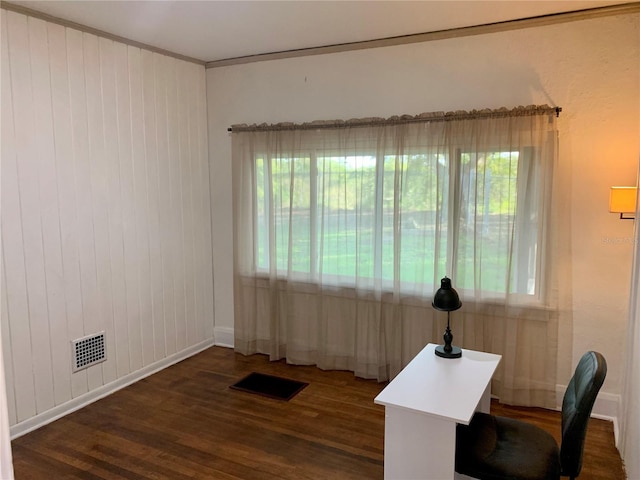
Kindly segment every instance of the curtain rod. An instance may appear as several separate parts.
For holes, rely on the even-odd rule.
[[[554,113],[559,118],[562,107],[551,107],[547,105],[531,105],[525,107],[521,106],[511,109],[504,108],[496,109],[488,109],[465,111],[439,112],[425,113],[413,116],[409,115],[395,116],[388,118],[368,118],[344,120],[320,120],[299,124],[288,122],[273,124],[262,123],[249,125],[245,124],[237,124],[227,128],[228,132],[278,131],[289,130],[306,130],[329,129],[400,124],[436,122],[482,118],[498,118],[502,117],[544,115]]]

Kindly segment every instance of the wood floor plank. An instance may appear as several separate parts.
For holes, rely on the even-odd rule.
[[[213,347],[35,431],[12,441],[16,479],[80,478],[85,479],[134,479],[307,480],[374,480],[383,478],[384,408],[374,404],[373,399],[386,385],[354,377],[350,372],[323,371],[311,366],[292,366],[282,362],[270,362],[262,354],[245,357],[225,348]],[[583,472],[579,480],[608,480],[624,478],[620,456],[615,448],[612,423],[592,419],[588,431]],[[253,371],[286,377],[310,384],[288,402],[230,389],[231,385]],[[547,430],[559,440],[560,413],[546,410],[510,407],[493,403],[491,412],[529,421]]]

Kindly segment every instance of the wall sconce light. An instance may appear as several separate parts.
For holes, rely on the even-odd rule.
[[[612,186],[610,190],[610,198],[609,211],[612,213],[620,213],[620,219],[635,219],[637,191],[637,187],[617,186]]]

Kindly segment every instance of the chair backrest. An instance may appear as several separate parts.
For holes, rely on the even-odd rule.
[[[570,381],[564,396],[562,408],[562,439],[560,455],[561,459],[561,474],[573,478],[577,477],[581,470],[584,444],[588,423],[596,397],[605,379],[607,368],[605,358],[598,352],[589,351],[582,356]]]

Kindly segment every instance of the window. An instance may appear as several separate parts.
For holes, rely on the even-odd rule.
[[[454,276],[457,288],[479,291],[484,295],[512,293],[531,295],[536,293],[539,260],[538,175],[534,148],[523,147],[516,150],[469,151],[462,148],[414,148],[402,155],[311,150],[276,156],[258,155],[255,159],[255,270],[265,272],[274,269],[277,275],[306,281],[345,286],[374,287],[378,282],[383,289],[397,289],[408,294],[431,290],[443,275]]]
[[[466,348],[499,353],[512,368],[497,373],[498,396],[515,401],[543,404],[555,398],[555,356],[558,320],[571,310],[559,309],[565,289],[570,292],[570,279],[561,278],[570,266],[566,261],[567,215],[560,205],[567,201],[567,191],[562,189],[569,170],[557,161],[556,110],[544,105],[519,108],[346,121],[233,127],[234,259],[234,345],[241,353],[268,353],[272,359],[286,358],[289,363],[317,364],[321,368],[354,370],[357,376],[386,380],[393,377],[427,342],[440,342],[444,316],[429,305],[443,275],[450,277],[465,306],[454,316],[456,343]]]

